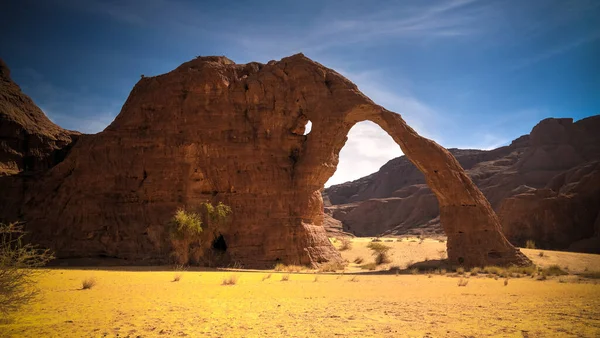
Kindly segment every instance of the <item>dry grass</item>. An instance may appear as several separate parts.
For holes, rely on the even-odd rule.
[[[328,262],[320,265],[318,271],[321,272],[334,272],[342,270],[345,270],[346,266],[347,265],[343,262],[334,261],[332,262]]]
[[[281,281],[289,281],[290,277],[290,274],[283,274],[281,277]]]
[[[172,282],[179,282],[181,280],[182,276],[182,274],[180,273],[176,273],[173,278]]]
[[[232,285],[236,285],[238,281],[239,278],[237,274],[231,274],[226,277],[222,279],[222,281],[221,285],[227,286]]]
[[[82,280],[82,290],[85,290],[93,288],[96,284],[96,279],[93,277],[89,277]]]
[[[359,280],[358,276],[354,276],[348,280],[351,282],[358,282]]]
[[[340,251],[344,251],[349,250],[352,248],[352,241],[348,238],[344,237],[340,239],[341,244],[339,248]]]
[[[275,265],[274,270],[278,272],[300,272],[303,268],[302,266],[294,265],[287,265],[279,263]]]
[[[457,285],[460,287],[464,287],[468,285],[469,281],[469,279],[464,278],[460,278],[458,281]]]
[[[263,275],[262,281],[264,281],[271,278],[271,273],[268,274],[264,276]]]
[[[352,261],[356,264],[362,264],[364,261],[365,260],[361,257],[357,257]]]

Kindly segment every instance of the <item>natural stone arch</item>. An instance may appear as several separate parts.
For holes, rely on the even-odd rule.
[[[20,212],[35,242],[54,249],[58,257],[82,257],[99,255],[145,262],[168,262],[171,247],[165,225],[178,207],[193,207],[205,202],[224,202],[234,210],[228,226],[203,232],[206,248],[220,235],[227,248],[227,257],[248,267],[272,267],[275,262],[312,265],[342,258],[329,241],[323,227],[323,205],[321,190],[334,171],[348,132],[355,123],[369,119],[381,127],[400,145],[405,154],[425,175],[428,184],[440,202],[441,220],[448,237],[449,261],[467,266],[490,264],[524,264],[529,261],[503,237],[497,218],[486,199],[474,185],[451,154],[434,142],[421,137],[404,122],[400,116],[377,105],[359,91],[355,84],[333,71],[299,54],[274,62],[237,65],[225,57],[201,57],[185,63],[169,73],[139,80],[113,123],[101,133],[80,138],[63,162],[53,168],[25,195]],[[304,136],[307,121],[312,121],[312,131]]]
[[[400,115],[389,111],[382,107],[374,104],[360,105],[347,112],[333,143],[331,151],[338,155],[345,142],[347,133],[357,123],[368,120],[378,125],[392,137],[406,156],[424,175],[427,183],[439,201],[441,225],[448,238],[448,259],[453,264],[471,266],[521,264],[530,264],[529,260],[503,236],[498,218],[485,197],[468,176],[455,158],[444,148],[429,139],[422,137],[403,120]],[[325,170],[328,176],[317,178],[316,184],[323,185],[335,171],[335,166],[332,173]],[[311,151],[312,142],[307,142],[306,156],[315,156]],[[308,166],[315,165],[310,162]]]

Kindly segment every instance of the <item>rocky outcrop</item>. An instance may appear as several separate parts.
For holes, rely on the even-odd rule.
[[[33,102],[29,97],[22,93],[18,85],[11,80],[9,67],[0,59],[0,176],[12,175],[27,172],[44,171],[61,161],[65,154],[61,150],[68,146],[76,137],[78,133],[67,131],[52,123],[40,109]]]
[[[585,243],[597,243],[595,239],[587,240],[594,235],[594,221],[599,213],[600,203],[595,203],[600,186],[593,178],[597,169],[595,163],[600,160],[600,116],[593,116],[573,123],[573,119],[545,119],[532,129],[531,134],[520,137],[508,146],[489,151],[449,149],[498,212],[507,237],[515,244],[524,245],[526,240],[532,239],[541,247],[584,251],[598,251]],[[437,203],[419,171],[405,156],[387,162],[378,172],[355,181],[328,188],[324,192],[333,204],[327,208],[334,217],[342,222],[345,230],[361,236],[371,236],[385,234],[406,234],[439,233],[443,227],[439,224]],[[586,183],[579,184],[584,178]]]
[[[12,81],[9,68],[0,58],[0,193],[0,222],[18,219],[20,215],[19,211],[24,199],[25,193],[31,186],[35,185],[36,176],[41,175],[47,170],[62,161],[73,143],[80,134],[65,130],[52,123],[33,101],[23,93],[17,84]]]
[[[165,225],[178,207],[194,208],[204,202],[222,202],[234,209],[230,225],[204,230],[204,243],[218,242],[230,260],[254,267],[266,267],[278,262],[313,265],[342,258],[329,241],[324,230],[322,187],[334,172],[348,132],[355,123],[369,119],[382,127],[400,146],[405,154],[419,169],[439,202],[442,223],[448,236],[448,256],[452,263],[469,266],[488,264],[525,264],[529,262],[501,233],[499,220],[487,201],[451,154],[433,141],[421,137],[396,114],[378,106],[360,92],[355,85],[337,73],[299,54],[266,64],[253,63],[238,65],[224,57],[199,57],[166,74],[143,78],[137,83],[114,122],[101,133],[80,138],[65,160],[53,168],[36,183],[37,190],[26,195],[21,211],[35,242],[54,248],[59,257],[106,256],[145,262],[167,261],[171,248]],[[312,121],[312,131],[304,136],[305,124]]]

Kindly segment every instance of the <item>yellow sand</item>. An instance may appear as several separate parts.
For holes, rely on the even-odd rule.
[[[510,279],[506,287],[503,279],[496,280],[484,276],[471,277],[467,286],[457,287],[458,278],[435,275],[346,274],[319,274],[316,281],[314,272],[290,274],[290,281],[281,282],[282,272],[185,271],[179,282],[172,282],[175,273],[171,271],[145,271],[141,268],[132,268],[128,272],[114,269],[94,270],[53,270],[41,278],[40,285],[42,292],[38,301],[17,314],[11,324],[0,324],[0,336],[31,337],[168,337],[172,336],[209,337],[439,337],[487,336],[508,337],[600,336],[600,285],[593,281],[562,283],[556,278],[540,282],[530,278]],[[406,264],[400,257],[416,261],[424,259],[410,252],[436,253],[438,246],[444,247],[444,243],[425,241],[420,245],[416,242],[394,242],[394,255],[399,265]],[[583,264],[591,270],[600,266],[600,256],[546,251],[550,260],[554,259],[573,270]],[[363,251],[367,241],[357,239],[352,250],[342,253],[346,257],[364,256],[371,259],[368,251]],[[89,290],[81,290],[81,280],[93,276],[98,284]],[[221,286],[222,279],[236,273],[239,279],[235,286]],[[568,264],[560,259],[563,255],[569,259]],[[532,257],[537,257],[539,250],[534,250]],[[577,281],[573,275],[568,281]],[[271,272],[271,277],[262,281]]]

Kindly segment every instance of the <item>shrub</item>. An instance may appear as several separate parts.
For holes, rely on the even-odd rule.
[[[192,238],[196,237],[202,233],[202,221],[200,215],[196,213],[184,211],[186,210],[181,208],[176,211],[176,212],[170,224],[171,225],[170,232],[171,230],[171,235],[177,239],[183,240],[183,239],[192,237]]]
[[[544,257],[544,252],[542,251],[541,250],[538,254],[539,257]]]
[[[281,277],[281,281],[289,281],[290,275],[288,274],[283,274]]]
[[[238,276],[236,274],[232,274],[222,280],[222,285],[236,285],[238,280]]]
[[[0,223],[0,313],[6,315],[17,310],[34,299],[38,292],[36,287],[37,277],[46,271],[37,268],[44,266],[55,257],[49,250],[42,250],[30,244],[23,244],[23,238],[25,233],[21,224],[17,223],[7,224],[7,225]]]
[[[460,275],[464,274],[465,273],[465,269],[462,267],[458,267],[456,270],[456,272]]]
[[[267,275],[263,276],[262,281],[267,280],[265,279],[270,279],[271,278],[271,274],[270,273]]]
[[[412,268],[410,271],[410,273],[414,275],[414,274],[418,274],[419,273],[419,269],[417,268]]]
[[[372,271],[376,269],[377,268],[377,264],[373,263],[368,263],[361,265],[360,268],[366,270],[370,270]]]
[[[468,279],[460,278],[457,284],[458,284],[459,287],[463,287],[467,285],[469,282],[469,280]]]
[[[504,286],[507,286],[508,284],[508,279],[507,277],[504,281]]]
[[[505,269],[509,274],[518,274],[531,275],[537,272],[537,268],[534,264],[529,266],[525,266],[521,267],[517,266],[510,266],[509,268]]]
[[[321,272],[335,272],[339,270],[344,270],[346,266],[347,265],[343,262],[337,261],[332,261],[325,263],[321,264],[318,271]]]
[[[341,251],[343,251],[348,250],[352,248],[352,243],[350,239],[346,238],[341,238],[340,241],[341,241],[341,245],[339,249]]]
[[[525,246],[528,249],[536,249],[536,246],[534,241],[532,240],[527,240]]]
[[[359,280],[360,279],[356,276],[354,276],[350,279],[349,280],[349,281],[354,282],[358,282]]]
[[[388,253],[391,248],[391,247],[378,242],[372,242],[367,245],[368,249],[372,250],[372,255],[375,256],[375,264],[379,265],[382,264],[391,262],[391,260]]]
[[[595,279],[600,279],[600,271],[593,271],[585,270],[584,273],[583,273],[579,275],[586,278]]]
[[[356,257],[353,262],[356,264],[362,264],[364,261],[365,260],[361,257]]]
[[[544,269],[542,269],[542,273],[547,276],[554,276],[567,275],[568,273],[563,270],[557,265],[552,265]]]
[[[319,278],[319,275],[315,275],[313,282],[318,282]]]
[[[477,267],[475,267],[471,269],[470,274],[472,276],[476,276],[481,272],[481,268]]]
[[[82,288],[83,290],[90,289],[96,285],[96,281],[95,278],[91,277],[87,278],[82,281]]]
[[[176,273],[174,276],[173,280],[172,281],[172,282],[176,282],[180,281],[180,280],[182,276],[182,274],[180,273]]]
[[[275,265],[274,270],[278,272],[283,272],[281,271],[290,272],[299,272],[302,270],[302,266],[294,265],[287,265],[279,263]]]

